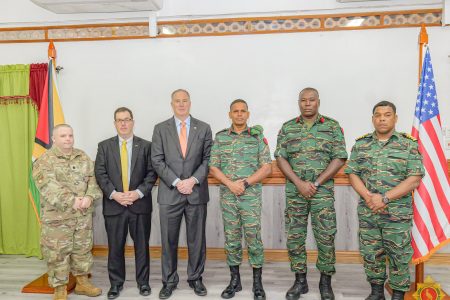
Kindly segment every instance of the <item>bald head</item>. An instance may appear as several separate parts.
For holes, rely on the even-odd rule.
[[[303,95],[304,94],[310,92],[314,93],[318,100],[319,98],[319,93],[317,89],[310,87],[309,87],[302,89],[299,93],[299,99],[301,99]]]
[[[62,128],[68,128],[72,130],[73,130],[71,126],[67,124],[59,124],[55,126],[54,127],[52,131],[52,136],[56,135],[54,134],[56,133]]]
[[[52,139],[54,146],[58,147],[60,151],[66,154],[70,154],[72,152],[74,143],[73,130],[71,126],[67,124],[60,124],[56,126],[53,129]]]

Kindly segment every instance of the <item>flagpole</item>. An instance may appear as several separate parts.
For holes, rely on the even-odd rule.
[[[50,287],[48,283],[48,277],[47,273],[45,273],[22,288],[21,293],[31,293],[54,294],[54,288]],[[57,123],[52,125],[64,123],[64,119],[61,108],[59,102],[59,97],[56,92],[52,97],[56,97],[57,106],[56,106],[54,98],[50,101],[52,105],[59,109],[53,109],[53,113],[59,115],[55,119]],[[48,48],[48,58],[52,60],[54,68],[57,54],[56,49],[52,40],[51,39]],[[69,281],[66,288],[69,294],[76,286],[76,281],[74,276],[69,272]],[[48,70],[47,77],[47,82],[49,81],[48,77],[51,70]],[[48,86],[48,89],[52,89],[54,87]],[[43,92],[48,94],[47,91]],[[41,148],[45,151],[44,147]],[[51,140],[48,141],[50,144]]]
[[[56,49],[54,45],[53,40],[50,40],[50,42],[48,48],[48,57],[54,60],[56,59]]]
[[[428,36],[425,25],[423,24],[422,23],[421,30],[419,36],[419,66],[418,81],[420,84],[422,69],[423,57],[423,53],[424,45],[428,44]],[[415,266],[415,277],[414,290],[417,290],[418,284],[419,283],[423,283],[424,281],[424,263],[420,263]]]
[[[418,72],[419,70],[418,77],[418,81],[420,84],[422,68],[423,58],[423,51],[424,45],[428,44],[428,36],[425,25],[423,24],[422,23],[421,30],[419,36],[419,67]]]

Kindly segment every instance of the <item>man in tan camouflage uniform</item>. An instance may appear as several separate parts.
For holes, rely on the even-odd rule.
[[[101,295],[102,290],[94,286],[89,282],[88,277],[93,261],[91,251],[93,243],[93,228],[92,223],[93,201],[101,198],[101,191],[97,185],[94,175],[93,163],[83,151],[73,148],[74,141],[72,128],[68,125],[62,124],[56,126],[53,130],[53,146],[36,161],[33,166],[33,176],[41,195],[41,245],[43,256],[47,260],[49,285],[55,289],[53,299],[58,300],[67,299],[66,286],[68,282],[70,271],[76,278],[76,284],[75,293],[92,297]]]
[[[357,139],[352,151],[348,165],[345,171],[349,175],[352,186],[361,197],[358,204],[360,252],[363,258],[365,271],[372,290],[366,300],[384,300],[384,283],[386,279],[386,256],[389,261],[389,284],[394,291],[392,300],[400,300],[404,298],[404,293],[409,290],[410,278],[408,265],[412,257],[413,252],[411,244],[411,222],[413,213],[411,193],[419,184],[424,172],[421,155],[418,150],[418,146],[416,140],[407,134],[395,132],[395,125],[397,121],[396,108],[392,102],[382,101],[374,106],[372,120],[376,132],[367,134]]]
[[[279,167],[286,177],[286,204],[285,219],[287,235],[287,247],[292,270],[295,274],[295,282],[286,295],[286,300],[294,300],[299,299],[300,295],[308,292],[308,286],[306,278],[306,250],[305,245],[309,212],[311,215],[311,223],[318,250],[318,257],[316,265],[321,274],[319,285],[322,300],[333,300],[334,296],[331,284],[331,277],[335,272],[335,253],[334,240],[336,232],[336,220],[334,204],[334,186],[333,177],[344,164],[347,157],[343,132],[338,122],[328,117],[320,115],[318,111],[320,104],[318,91],[313,88],[304,88],[299,95],[300,116],[284,123],[278,135],[277,145],[275,156]]]
[[[271,162],[270,151],[261,126],[247,127],[247,121],[250,115],[247,104],[243,99],[237,99],[231,103],[229,115],[232,122],[232,126],[217,133],[211,152],[211,156],[209,164],[211,174],[221,182],[220,194],[225,236],[225,249],[227,256],[227,263],[230,267],[231,277],[230,283],[221,294],[222,298],[228,299],[234,297],[235,293],[242,289],[240,279],[239,269],[242,259],[242,226],[248,250],[249,261],[253,269],[253,284],[254,300],[266,299],[261,279],[262,267],[264,260],[263,245],[261,239],[261,200],[262,186],[260,182],[271,174]]]

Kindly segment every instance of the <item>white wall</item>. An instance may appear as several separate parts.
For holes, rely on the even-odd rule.
[[[351,147],[355,138],[372,130],[370,119],[372,106],[378,101],[384,99],[392,100],[398,107],[399,120],[397,128],[401,131],[410,132],[417,89],[418,48],[417,43],[418,28],[398,29],[235,36],[92,42],[57,43],[58,64],[65,67],[59,77],[60,94],[67,122],[74,126],[78,146],[94,158],[97,142],[114,134],[112,113],[117,106],[126,105],[135,112],[136,134],[151,140],[152,131],[155,124],[168,118],[171,114],[169,103],[171,90],[182,87],[190,90],[192,98],[192,115],[210,123],[214,132],[228,126],[227,112],[229,103],[236,98],[248,99],[251,113],[251,123],[264,125],[272,153],[275,148],[277,133],[283,122],[298,115],[296,98],[299,90],[309,85],[318,88],[321,95],[321,112],[337,119],[345,130],[347,149]],[[442,122],[450,127],[450,27],[434,27],[428,28]],[[46,62],[47,44],[0,44],[0,64]]]
[[[164,0],[163,9],[157,12],[158,16],[163,19],[182,17],[210,16],[244,14],[253,14],[260,15],[264,13],[272,14],[293,13],[305,14],[310,13],[335,13],[338,11],[367,11],[374,10],[379,11],[396,9],[439,8],[443,8],[443,0],[398,0],[340,3],[335,0],[302,0],[298,1],[286,0],[232,0],[222,1],[200,0]],[[111,13],[71,14],[57,14],[47,11],[28,0],[0,0],[0,27],[18,26],[18,23],[28,23],[75,22],[91,20],[104,20],[133,18],[148,18],[148,12],[122,13]]]

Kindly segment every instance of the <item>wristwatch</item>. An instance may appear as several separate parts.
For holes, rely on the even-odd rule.
[[[251,185],[246,181],[248,180],[245,180],[243,181],[245,189],[246,189]]]
[[[390,201],[390,200],[384,192],[382,195],[382,201],[386,206]]]
[[[316,182],[315,180],[314,185],[317,189],[320,185],[321,184],[317,181]]]

